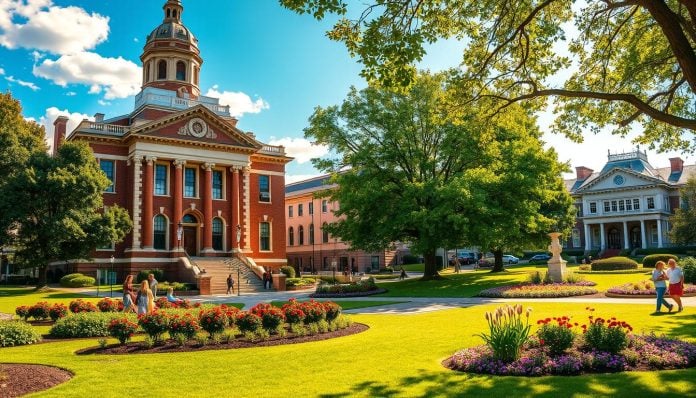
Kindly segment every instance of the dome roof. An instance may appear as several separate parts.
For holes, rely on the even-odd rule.
[[[147,38],[147,43],[148,43],[154,40],[169,39],[174,39],[184,41],[197,46],[198,41],[190,31],[190,30],[180,23],[173,21],[165,21],[150,33]]]

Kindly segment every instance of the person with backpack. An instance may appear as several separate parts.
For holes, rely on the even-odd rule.
[[[229,275],[226,282],[227,282],[227,294],[229,295],[234,293],[234,280],[231,273]]]

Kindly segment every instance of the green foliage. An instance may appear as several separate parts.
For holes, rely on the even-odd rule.
[[[539,322],[543,324],[537,332],[537,335],[541,343],[548,348],[551,355],[555,356],[563,354],[566,351],[573,345],[575,334],[567,317],[562,317],[560,318],[549,319]]]
[[[142,329],[154,342],[158,343],[162,341],[162,335],[168,331],[170,319],[166,313],[159,311],[155,311],[139,316],[138,319],[138,324]]]
[[[417,264],[421,261],[418,260],[420,260],[418,256],[410,254],[408,254],[403,256],[403,261],[404,265],[411,264]]]
[[[316,280],[312,278],[287,278],[286,281],[286,287],[298,287],[311,286],[315,284]]]
[[[494,313],[486,312],[486,319],[488,323],[489,330],[489,334],[482,333],[478,334],[492,350],[495,358],[504,362],[509,363],[519,359],[522,347],[528,339],[530,329],[529,318],[530,308],[526,312],[526,320],[523,322],[523,307],[519,304],[514,307],[508,305],[504,307],[499,307]]]
[[[294,278],[296,277],[296,273],[294,268],[290,266],[283,266],[280,268],[280,272],[286,275],[287,278]]]
[[[685,283],[696,284],[696,258],[692,257],[687,257],[680,260],[680,264],[683,269],[684,275],[684,279]]]
[[[57,321],[48,333],[53,337],[63,338],[100,337],[110,336],[108,327],[112,320],[126,317],[132,321],[136,318],[132,313],[127,315],[115,313],[86,312],[68,316]]]
[[[158,287],[159,291],[163,291],[166,292],[168,288],[172,287],[174,291],[186,291],[190,290],[190,285],[186,283],[176,282],[159,282]]]
[[[44,320],[50,317],[50,305],[46,302],[39,302],[29,308],[29,316],[37,320]]]
[[[315,291],[318,294],[338,294],[349,293],[370,292],[379,289],[375,282],[374,278],[368,278],[368,279],[359,281],[359,282],[347,284],[322,284],[318,286]]]
[[[95,282],[95,278],[90,277],[84,275],[80,273],[74,273],[63,276],[60,280],[60,285],[64,287],[74,288],[94,286]]]
[[[149,274],[153,274],[155,279],[159,282],[160,280],[164,280],[164,271],[160,269],[155,269],[151,270],[142,270],[137,274],[136,279],[138,283],[148,279]],[[158,289],[162,289],[161,285],[158,285]]]
[[[628,346],[628,334],[629,328],[617,325],[615,321],[606,321],[599,317],[598,319],[591,321],[584,334],[585,344],[591,348],[600,351],[608,352],[616,354]]]
[[[243,312],[237,317],[236,324],[240,331],[245,334],[248,333],[254,333],[262,328],[262,318],[252,313],[248,312]]]
[[[591,265],[591,271],[627,270],[634,269],[638,269],[638,263],[631,259],[626,257],[610,257],[610,258],[594,260]]]
[[[670,233],[672,241],[678,244],[693,244],[696,240],[696,178],[692,176],[687,181],[685,185],[680,191],[682,207],[675,209],[675,213],[670,219],[672,226]]]
[[[138,325],[130,319],[126,318],[117,318],[111,320],[107,327],[109,335],[117,339],[122,345],[129,341],[138,328]]]
[[[22,321],[0,321],[0,347],[8,347],[32,344],[41,341],[41,335],[30,325]]]
[[[656,263],[659,261],[662,261],[666,263],[671,259],[678,260],[677,256],[670,254],[651,254],[643,258],[642,263],[643,268],[654,268]]]

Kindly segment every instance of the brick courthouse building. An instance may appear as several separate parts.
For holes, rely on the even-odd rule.
[[[219,99],[200,96],[199,77],[203,63],[198,46],[198,41],[181,21],[183,7],[180,0],[168,0],[164,6],[164,21],[148,35],[141,58],[143,67],[142,90],[135,98],[134,110],[129,114],[106,119],[100,114],[95,115],[95,122],[84,121],[66,137],[67,118],[58,118],[55,123],[54,148],[58,148],[64,140],[88,142],[100,166],[113,183],[103,194],[105,207],[117,204],[129,211],[135,227],[123,242],[96,250],[93,262],[78,260],[69,263],[65,272],[85,272],[93,275],[95,267],[104,268],[113,256],[119,278],[142,269],[160,268],[169,273],[170,279],[191,280],[193,274],[182,250],[192,257],[247,257],[260,266],[276,268],[286,263],[284,202],[285,166],[292,158],[285,156],[284,148],[266,145],[256,140],[254,135],[240,130],[228,107],[219,104]]]

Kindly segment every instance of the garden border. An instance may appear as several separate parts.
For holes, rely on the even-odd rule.
[[[609,298],[621,298],[632,299],[651,298],[656,299],[657,296],[653,294],[645,294],[627,295],[617,294],[606,292],[604,292],[605,296]],[[696,293],[685,293],[680,297],[696,297]],[[671,295],[665,294],[664,298],[671,298]]]

